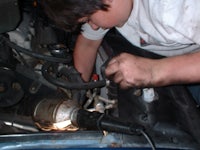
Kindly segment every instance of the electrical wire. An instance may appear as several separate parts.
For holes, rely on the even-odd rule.
[[[68,89],[74,89],[78,90],[85,89],[91,89],[95,88],[102,87],[106,86],[107,83],[106,80],[102,80],[94,82],[86,82],[88,83],[82,82],[70,82],[60,78],[54,77],[52,77],[54,76],[49,74],[53,72],[48,71],[50,70],[51,67],[52,69],[52,64],[49,62],[48,62],[44,64],[42,68],[42,74],[45,79],[49,82],[60,87]],[[68,71],[67,68],[65,69],[66,73]]]
[[[35,58],[47,61],[59,63],[69,63],[73,60],[72,59],[71,55],[67,56],[67,58],[59,58],[51,56],[45,55],[35,52],[29,50],[21,47],[14,43],[9,40],[8,38],[4,37],[3,38],[8,45],[10,47],[16,50],[17,51],[18,51],[32,57],[36,57]]]
[[[17,55],[19,56],[20,60],[23,64],[24,65],[27,67],[31,67],[29,65],[19,51],[16,51]]]
[[[144,130],[139,130],[139,131],[146,139],[150,145],[152,149],[152,150],[156,150],[156,148],[154,143],[149,136]]]
[[[5,125],[13,127],[24,130],[34,132],[39,132],[39,130],[37,128],[30,126],[17,123],[13,122],[5,121],[3,121]]]

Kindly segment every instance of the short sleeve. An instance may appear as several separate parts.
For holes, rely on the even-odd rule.
[[[103,30],[105,29],[100,28],[97,30],[93,30],[89,24],[88,23],[84,23],[86,24],[82,25],[82,35],[86,38],[92,40],[98,40],[103,38],[108,31],[110,29]]]

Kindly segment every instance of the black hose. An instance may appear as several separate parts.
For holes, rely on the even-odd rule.
[[[153,150],[157,149],[156,148],[154,143],[151,139],[149,135],[145,132],[145,128],[141,125],[135,123],[125,122],[121,120],[119,119],[121,118],[117,118],[97,112],[91,112],[81,109],[80,109],[76,112],[77,114],[72,117],[72,123],[77,126],[81,128],[84,128],[94,130],[104,130],[119,133],[134,135],[142,135],[146,138],[152,149]],[[91,121],[88,121],[89,120]]]
[[[45,79],[49,82],[57,86],[68,89],[73,89],[80,90],[85,89],[83,90],[89,89],[98,88],[102,87],[106,85],[106,80],[104,80],[93,82],[87,82],[89,83],[81,82],[71,82],[64,80],[60,78],[52,77],[54,76],[50,75],[49,69],[53,66],[53,64],[49,62],[48,62],[44,64],[42,68],[42,74]]]
[[[23,53],[29,56],[34,57],[38,59],[41,59],[47,61],[58,63],[70,63],[72,61],[72,57],[70,55],[66,57],[68,58],[59,58],[51,56],[45,55],[35,52],[29,50],[21,47],[14,43],[9,40],[8,38],[4,37],[3,37],[5,41],[8,45],[10,47],[14,49],[19,52]]]

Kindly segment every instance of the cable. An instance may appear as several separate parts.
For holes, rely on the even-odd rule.
[[[8,38],[4,37],[3,38],[8,45],[9,46],[17,51],[21,52],[29,56],[34,57],[38,59],[41,59],[47,61],[59,63],[70,63],[72,61],[72,57],[70,55],[66,57],[68,58],[59,58],[46,55],[41,54],[36,52],[31,51],[27,49],[23,48],[12,42],[8,39]]]
[[[75,81],[77,82],[71,82],[64,80],[60,78],[54,77],[51,75],[50,74],[50,70],[49,72],[50,68],[54,65],[52,63],[49,62],[45,63],[42,67],[42,74],[45,79],[49,82],[60,87],[68,89],[75,89],[79,90],[84,89],[91,89],[105,86],[106,84],[106,80],[104,80],[93,82],[86,82],[88,83],[81,82]],[[69,69],[68,71],[66,67],[64,70],[65,72],[69,72]],[[73,76],[79,75],[73,73]],[[71,75],[70,73],[65,73],[64,75],[68,74]],[[63,69],[62,70],[63,72]],[[55,73],[55,70],[54,71]]]
[[[39,132],[39,130],[37,128],[30,126],[17,123],[13,122],[5,121],[3,121],[5,125],[13,127],[24,130],[34,132]]]
[[[29,65],[24,58],[19,51],[16,51],[17,55],[19,55],[20,59],[24,66],[25,65],[27,67],[31,67]]]
[[[156,150],[155,144],[153,142],[147,133],[143,130],[139,130],[140,133],[146,138],[152,149],[152,150]]]

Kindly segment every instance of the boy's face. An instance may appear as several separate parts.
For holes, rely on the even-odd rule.
[[[108,11],[105,11],[99,10],[93,14],[89,17],[84,17],[80,19],[80,22],[86,22],[95,30],[97,30],[99,28],[103,28],[105,29],[115,27],[119,27],[123,26],[126,21],[127,21],[132,10],[133,4],[133,0],[105,0],[105,3],[109,5]]]

